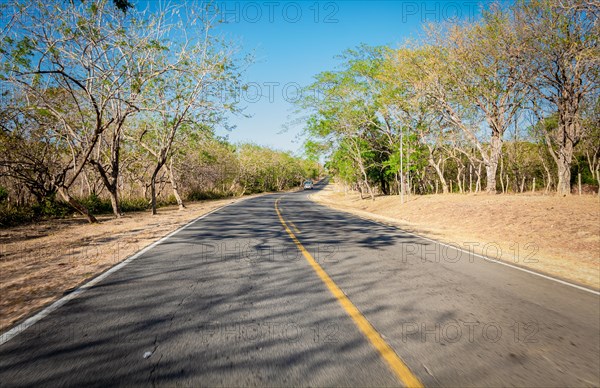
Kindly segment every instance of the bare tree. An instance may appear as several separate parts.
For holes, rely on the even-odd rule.
[[[168,169],[175,195],[179,196],[172,167],[172,151],[176,136],[192,132],[210,131],[215,126],[224,121],[224,111],[237,112],[236,102],[231,100],[229,91],[239,86],[239,75],[232,48],[212,35],[212,21],[192,5],[181,6],[185,11],[186,18],[179,21],[168,33],[183,35],[178,42],[165,42],[163,51],[153,59],[159,68],[164,69],[160,75],[154,78],[146,91],[148,95],[141,106],[142,114],[136,128],[128,138],[134,141],[152,156],[155,161],[150,181],[152,213],[156,215],[156,178],[167,161],[171,160]],[[178,202],[180,209],[185,208],[180,196]]]
[[[141,60],[139,53],[149,43],[137,34],[140,30],[132,27],[137,23],[131,12],[126,15],[109,1],[97,1],[90,3],[55,1],[34,1],[24,4],[15,1],[5,5],[14,15],[8,28],[3,31],[4,36],[1,54],[5,72],[4,78],[11,86],[15,94],[25,96],[25,110],[38,110],[52,116],[60,124],[52,127],[56,137],[64,140],[68,145],[70,158],[63,167],[64,177],[54,182],[61,196],[92,222],[97,221],[86,209],[73,198],[69,191],[80,175],[86,164],[93,160],[94,150],[98,150],[103,134],[110,128],[122,128],[126,117],[134,110],[132,102],[135,98],[140,81],[133,65]],[[108,185],[116,214],[118,214],[116,191],[113,186]],[[61,98],[55,98],[58,92]]]
[[[441,29],[431,29],[430,34],[436,58],[444,62],[432,69],[422,69],[428,72],[443,72],[434,78],[437,82],[430,96],[435,99],[447,119],[462,130],[478,149],[485,164],[487,181],[486,191],[492,194],[496,192],[496,174],[502,150],[503,136],[515,118],[528,92],[528,87],[521,82],[530,72],[524,64],[523,55],[514,31],[513,22],[509,12],[502,11],[499,7],[494,7],[489,11],[485,12],[480,23],[450,26],[445,34]],[[485,126],[470,126],[464,118],[464,113],[469,112],[485,119]]]
[[[597,10],[593,12],[592,2],[536,0],[520,3],[515,9],[518,30],[519,44],[523,50],[527,65],[535,71],[536,77],[528,77],[525,81],[538,96],[532,107],[537,112],[540,119],[546,118],[557,112],[557,128],[550,131],[550,126],[542,125],[548,149],[558,168],[558,183],[557,190],[560,195],[570,194],[571,166],[575,147],[581,141],[585,129],[582,125],[582,108],[586,100],[595,96],[599,86],[598,70],[600,66],[600,27]]]

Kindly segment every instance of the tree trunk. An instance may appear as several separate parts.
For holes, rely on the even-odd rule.
[[[179,193],[178,189],[178,185],[173,172],[173,165],[172,158],[169,163],[168,169],[169,177],[171,184],[173,192],[180,210],[186,209],[183,201]]]
[[[481,191],[481,171],[482,163],[479,163],[477,171],[477,178],[475,192],[477,193]]]
[[[395,186],[397,190],[397,194],[400,194],[400,180],[399,176],[400,176],[398,172],[397,172],[394,174]]]
[[[79,212],[81,214],[86,217],[89,223],[98,223],[97,219],[88,211],[88,209],[77,201],[69,194],[67,190],[63,188],[59,188],[58,191],[62,198],[69,203],[69,205]]]
[[[486,192],[489,194],[496,194],[496,174],[499,160],[501,155],[502,149],[502,140],[499,134],[496,131],[492,136],[490,142],[490,155],[487,161],[486,166],[487,181]]]
[[[558,168],[558,178],[557,193],[560,195],[569,195],[571,188],[570,184],[571,178],[571,173],[570,168],[572,160],[574,147],[580,141],[580,124],[577,118],[577,114],[579,106],[577,102],[566,99],[561,99],[558,104],[559,121],[558,124],[558,150],[555,151],[552,147],[552,143],[548,141],[548,147],[551,154],[555,160]],[[562,91],[570,93],[563,93],[563,95],[572,95],[573,90],[568,87]]]
[[[161,166],[157,166],[154,170],[152,175],[151,178],[151,203],[152,215],[156,215],[157,213],[156,200],[156,178]]]
[[[442,169],[440,167],[440,162],[439,160],[436,164],[432,157],[431,156],[428,160],[429,164],[434,168],[437,174],[442,187],[443,194],[447,194],[448,192],[448,185],[444,177]],[[436,195],[437,193],[437,183],[436,185]]]
[[[103,182],[105,188],[108,190],[111,201],[114,216],[117,218],[121,217],[121,212],[118,199],[118,190],[117,181],[119,169],[118,158],[111,162],[111,167],[110,178],[107,172],[103,165],[99,161],[95,160],[90,160],[90,164],[94,165],[98,171],[100,175]]]
[[[505,192],[504,178],[503,171],[503,159],[501,159],[500,162],[500,180],[502,193],[504,194]]]
[[[368,177],[365,169],[362,163],[362,160],[360,160],[358,164],[362,174],[363,175],[364,183],[370,196],[372,200],[373,202],[374,200],[374,194],[372,189],[368,182]],[[361,200],[362,198],[362,191],[361,193]]]
[[[357,189],[358,189],[360,195],[360,199],[362,200],[364,199],[363,196],[363,192],[362,187],[359,182],[357,185]]]
[[[590,152],[586,149],[586,156],[588,163],[589,168],[592,175],[592,177],[600,186],[600,174],[598,174],[598,170],[600,166],[600,164],[597,156],[600,152],[596,151],[593,153],[593,157],[590,156]]]
[[[457,174],[456,179],[457,177],[457,183],[459,191],[459,193],[463,193],[464,192],[463,185],[463,174],[464,166],[462,166],[457,168]]]
[[[469,191],[471,194],[473,190],[472,181],[473,167],[472,163],[469,163]]]
[[[118,218],[122,216],[122,213],[120,208],[120,204],[118,198],[118,191],[116,183],[115,185],[111,185],[111,187],[107,187],[109,194],[113,211],[114,217]]]
[[[389,191],[387,181],[386,181],[384,176],[382,172],[379,177],[379,181],[380,189],[383,195],[389,195]]]
[[[559,150],[558,159],[557,157],[558,176],[557,193],[560,195],[570,195],[570,189],[571,173],[570,168],[572,157],[572,148],[565,147],[563,150]]]
[[[550,170],[544,161],[544,159],[542,156],[540,159],[542,163],[544,169],[546,173],[547,179],[547,183],[546,185],[544,194],[547,194],[550,188],[550,187],[552,180],[552,176]]]

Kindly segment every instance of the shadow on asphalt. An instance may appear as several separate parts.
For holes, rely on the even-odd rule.
[[[304,384],[339,384],[388,385],[397,383],[374,351],[356,329],[302,256],[283,228],[274,210],[276,195],[255,198],[226,208],[192,225],[143,255],[0,348],[0,386],[51,385],[144,385],[148,383],[206,385]],[[312,202],[301,198],[306,192],[288,193],[282,203],[284,217],[292,212],[302,233],[327,236],[316,245],[307,244],[308,250],[315,250],[317,260],[340,259],[323,255],[328,246],[335,246],[351,237],[354,244],[376,248],[394,244],[398,236],[381,232],[377,238],[372,237],[374,225],[358,219],[348,221],[342,214],[317,212]],[[360,287],[372,287],[369,282]]]

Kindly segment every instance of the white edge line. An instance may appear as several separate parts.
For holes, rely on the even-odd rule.
[[[57,300],[34,315],[0,335],[0,347],[7,342],[67,303],[80,295],[115,272],[121,269],[131,262],[150,250],[196,222],[224,208],[242,201],[250,197],[246,197],[236,201],[217,208],[194,219],[186,224],[140,250],[121,262],[115,265],[76,289],[70,293]]]
[[[569,286],[598,295],[600,295],[600,292],[589,288],[572,283],[547,275],[515,265],[496,259],[495,259],[472,252],[465,251],[464,249],[425,237],[414,233],[409,232],[395,226],[392,226],[398,229],[405,233],[425,240],[457,250],[479,257],[487,261],[505,266],[525,272],[531,274]]]
[[[329,208],[353,215],[361,219],[380,225],[389,226],[401,231],[404,233],[441,245],[476,256],[490,262],[502,265],[537,276],[584,291],[597,295],[600,295],[600,291],[595,290],[566,281],[528,269],[495,259],[472,252],[467,251],[459,247],[451,245],[429,238],[413,233],[406,231],[400,227],[392,224],[379,221],[348,212],[333,208]],[[310,198],[311,201],[326,207],[328,206],[318,202]]]

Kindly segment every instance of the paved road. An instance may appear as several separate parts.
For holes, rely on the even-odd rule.
[[[253,198],[225,208],[198,221],[152,249],[0,347],[0,386],[70,386],[139,385],[236,386],[245,385],[292,386],[402,386],[395,370],[363,332],[305,258],[280,221],[274,206],[276,202],[289,230],[370,325],[419,380],[426,386],[600,386],[600,296],[475,257],[393,229],[317,205],[307,199],[307,192]]]

